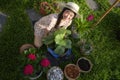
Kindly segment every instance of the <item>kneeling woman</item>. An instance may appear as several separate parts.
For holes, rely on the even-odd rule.
[[[73,19],[77,16],[79,11],[79,7],[76,3],[70,2],[66,3],[66,4],[63,9],[59,14],[51,14],[43,17],[38,21],[35,23],[34,28],[34,45],[38,48],[40,48],[42,45],[42,39],[50,33],[50,32],[55,31],[55,30],[60,28],[63,27],[66,29],[72,22]]]

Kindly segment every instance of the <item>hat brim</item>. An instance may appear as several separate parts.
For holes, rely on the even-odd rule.
[[[61,10],[61,11],[65,8],[67,8],[76,13],[76,17],[75,15],[76,18],[80,18],[80,14],[74,10],[67,6],[65,5],[68,3],[62,2],[58,2],[60,1],[57,2],[59,7]]]

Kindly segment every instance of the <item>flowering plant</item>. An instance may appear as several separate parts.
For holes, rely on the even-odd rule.
[[[42,72],[46,72],[47,68],[48,70],[50,66],[50,62],[46,57],[42,56],[42,54],[37,51],[38,50],[34,48],[30,48],[25,50],[20,54],[22,55],[21,58],[23,64],[22,65],[22,69],[23,75],[29,78],[30,77],[34,77],[38,75]]]
[[[41,2],[34,2],[34,6],[33,4],[35,10],[37,10],[40,14],[44,16],[45,15],[52,13],[55,13],[60,11],[59,5],[58,2],[54,1],[50,2],[45,1]]]
[[[56,2],[54,1],[51,3],[44,1],[46,2],[41,2],[40,4],[40,8],[39,9],[41,14],[45,15],[46,14],[59,12],[60,11],[59,2]]]
[[[79,32],[79,37],[81,38],[83,36],[87,34],[85,33],[87,33],[91,30],[94,20],[94,15],[92,14],[85,16],[82,14],[81,13],[81,17],[75,20],[74,26],[72,27],[76,26],[77,27],[73,28],[73,31],[77,31],[78,34]],[[75,28],[76,28],[76,29],[75,30]]]

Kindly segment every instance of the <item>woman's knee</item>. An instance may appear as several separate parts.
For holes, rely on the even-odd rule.
[[[42,45],[42,39],[40,37],[36,36],[34,38],[34,43],[35,47],[40,48]]]

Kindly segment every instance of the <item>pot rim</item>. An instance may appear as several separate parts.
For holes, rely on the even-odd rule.
[[[64,73],[66,78],[69,80],[76,80],[80,75],[80,69],[77,65],[73,64],[69,63],[71,64],[67,64],[64,69]],[[79,72],[78,76],[74,79],[69,77],[66,72],[67,71],[65,71],[68,66],[71,66],[72,65],[78,68]]]
[[[79,67],[81,73],[82,72],[86,72],[84,73],[90,72],[93,66],[92,62],[87,58],[85,57],[80,57],[82,58],[78,58],[76,65]],[[78,64],[78,61],[82,59],[87,60],[88,61],[90,65],[90,69],[87,71],[85,71],[81,69],[80,68]]]
[[[40,74],[35,77],[29,77],[30,80],[34,80],[40,77],[43,73],[43,71],[41,71]]]
[[[35,48],[32,44],[26,43],[22,45],[19,49],[19,53],[22,53],[25,49],[34,48]]]

